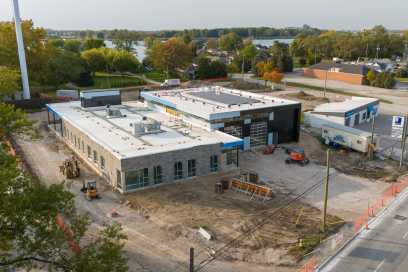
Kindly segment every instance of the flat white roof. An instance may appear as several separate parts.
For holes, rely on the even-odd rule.
[[[208,131],[195,126],[187,125],[179,120],[165,114],[148,109],[143,103],[137,102],[127,102],[120,105],[110,106],[110,109],[119,109],[124,117],[114,118],[106,118],[106,107],[81,108],[79,101],[71,101],[73,102],[49,104],[48,109],[56,113],[63,119],[87,135],[94,141],[114,154],[117,158],[122,159],[189,148],[196,146],[214,144],[218,143],[227,146],[227,145],[242,144],[242,140],[235,137],[219,131]],[[161,132],[136,136],[133,133],[133,128],[130,124],[142,121],[143,116],[161,122]]]
[[[379,100],[375,98],[357,97],[351,97],[351,99],[348,99],[342,102],[335,102],[322,104],[315,107],[314,112],[322,112],[341,113],[345,113],[361,107],[367,106],[368,104],[376,102],[379,103]]]
[[[209,86],[207,87],[162,91],[142,92],[141,95],[146,101],[155,102],[178,110],[187,113],[200,117],[206,120],[213,120],[236,117],[240,117],[240,111],[261,109],[289,105],[299,104],[299,102],[278,98],[266,95],[259,94],[238,90],[225,88],[217,86]]]

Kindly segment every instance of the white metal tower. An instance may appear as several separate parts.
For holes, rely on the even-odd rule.
[[[23,90],[23,98],[26,99],[30,99],[30,93],[27,68],[25,53],[24,44],[21,26],[21,21],[18,0],[12,0],[13,2],[14,14],[17,43],[19,60],[20,65],[21,75]]]

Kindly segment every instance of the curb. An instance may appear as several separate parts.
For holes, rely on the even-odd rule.
[[[327,266],[334,259],[348,246],[360,236],[364,230],[363,226],[358,232],[357,232],[347,241],[332,255],[325,259],[314,271],[319,272]],[[374,217],[369,220],[367,224],[369,226],[382,217],[395,203],[408,195],[408,187],[401,192],[386,206]]]

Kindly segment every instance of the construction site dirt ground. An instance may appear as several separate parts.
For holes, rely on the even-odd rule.
[[[318,186],[316,190],[305,196],[303,202],[297,202],[281,212],[275,213],[276,209],[317,182],[322,182],[325,174],[324,157],[324,148],[317,139],[306,133],[302,133],[300,144],[304,146],[312,161],[308,166],[286,165],[284,161],[287,155],[279,148],[273,155],[263,155],[261,151],[242,152],[240,158],[241,168],[257,172],[262,180],[271,186],[274,192],[274,198],[265,202],[250,200],[249,196],[229,190],[222,194],[215,194],[214,183],[219,181],[223,176],[217,175],[194,179],[190,181],[167,185],[130,194],[124,196],[112,191],[110,187],[83,164],[81,164],[81,178],[65,182],[68,189],[76,195],[76,203],[79,211],[87,213],[93,221],[90,232],[91,236],[106,223],[114,221],[121,223],[128,238],[125,249],[128,256],[130,271],[186,271],[187,267],[189,247],[193,246],[196,250],[196,264],[206,259],[212,251],[220,248],[228,242],[267,220],[263,227],[247,236],[238,243],[235,243],[202,271],[283,271],[295,271],[297,266],[296,258],[309,249],[298,249],[298,238],[316,240],[321,223],[322,186]],[[16,142],[20,148],[20,152],[33,173],[48,184],[62,182],[65,178],[59,173],[58,166],[73,153],[49,131],[46,125],[46,111],[29,115],[36,122],[42,138],[36,140],[17,138]],[[350,221],[366,208],[369,201],[376,199],[387,186],[385,182],[347,175],[333,169],[330,182],[329,199],[329,212]],[[101,197],[98,201],[87,202],[80,191],[82,180],[96,179]],[[206,228],[216,238],[212,241],[207,241],[197,234],[198,227]],[[113,219],[110,215],[113,210],[118,211],[119,217]],[[330,222],[335,223],[339,222],[339,217],[329,217]]]
[[[331,152],[330,161],[331,165],[329,187],[329,212],[351,222],[366,209],[370,201],[374,202],[389,185],[388,182],[396,181],[398,164],[390,160],[383,161],[379,160],[369,161],[366,156],[359,153],[347,150],[335,150]],[[257,172],[262,180],[282,195],[296,196],[318,182],[322,183],[317,189],[305,197],[304,201],[320,209],[323,204],[323,182],[326,176],[326,154],[327,146],[321,143],[317,137],[302,129],[298,146],[303,147],[310,163],[303,167],[297,164],[286,165],[285,160],[287,155],[284,149],[276,149],[273,155],[263,155],[262,150],[243,153],[240,158],[241,162],[241,168]],[[287,147],[295,145],[284,145]]]

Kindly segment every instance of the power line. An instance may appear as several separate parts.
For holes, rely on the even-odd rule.
[[[265,212],[268,216],[258,224],[251,228],[245,231],[241,234],[235,238],[229,241],[228,243],[216,250],[212,257],[205,260],[200,263],[198,268],[194,271],[196,272],[200,271],[206,266],[212,262],[217,258],[217,255],[221,256],[222,252],[228,248],[233,244],[238,241],[244,238],[264,225],[269,222],[270,218],[274,215],[288,207],[302,198],[307,195],[319,188],[322,183],[324,178],[311,186],[303,192],[296,197],[288,201],[280,207],[276,209],[270,213]],[[336,175],[338,174],[333,174]]]
[[[198,258],[201,254],[206,253],[208,254],[208,248],[204,248],[206,247],[202,248],[196,253],[195,257]],[[246,216],[249,217],[259,216],[265,213],[267,213],[267,211],[262,211]],[[321,173],[320,171],[316,171],[309,179],[310,180],[312,180],[316,178]],[[280,204],[283,204],[283,202],[282,200]],[[171,272],[173,272],[172,270]]]

